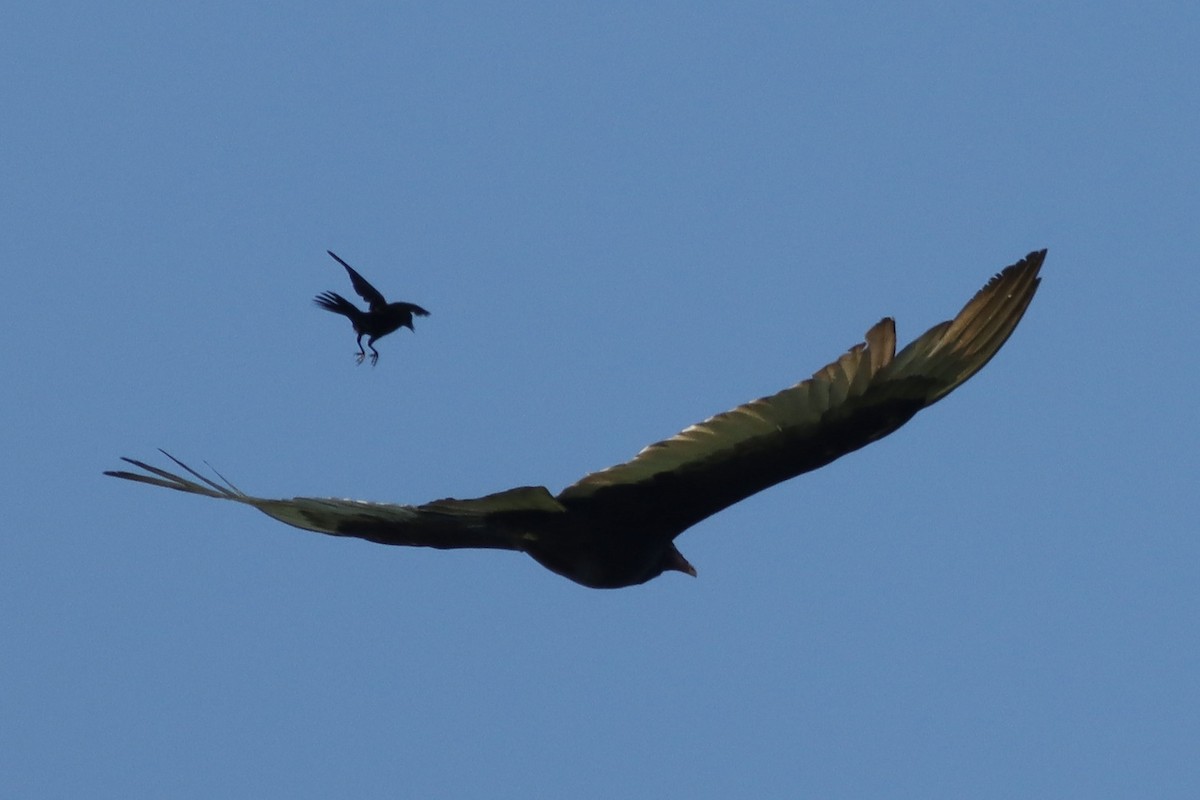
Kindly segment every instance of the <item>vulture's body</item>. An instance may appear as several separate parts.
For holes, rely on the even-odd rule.
[[[275,500],[254,497],[208,479],[168,455],[190,478],[126,458],[148,474],[114,471],[106,474],[201,495],[243,502],[278,520],[303,529],[386,544],[446,548],[490,548],[523,551],[550,570],[591,588],[615,588],[639,584],[670,570],[696,574],[674,545],[674,538],[699,521],[770,486],[822,466],[888,434],[966,381],[991,359],[1015,329],[1038,287],[1045,250],[1035,252],[995,276],[952,320],[936,325],[897,354],[893,320],[886,318],[867,331],[866,340],[805,381],[692,426],[673,437],[645,448],[631,461],[587,475],[555,496],[543,487],[521,487],[471,500],[446,499],[415,506],[310,498]]]

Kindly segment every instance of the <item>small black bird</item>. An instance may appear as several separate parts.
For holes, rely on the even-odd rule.
[[[441,548],[492,548],[524,552],[548,569],[589,588],[615,588],[641,584],[667,571],[697,574],[674,544],[676,537],[694,524],[771,486],[823,466],[898,429],[921,410],[939,401],[985,366],[1014,331],[1035,294],[1046,250],[1041,250],[998,273],[952,319],[934,326],[897,353],[894,320],[886,317],[867,331],[865,340],[809,378],[774,395],[750,402],[687,428],[673,437],[646,447],[630,461],[587,475],[553,496],[545,487],[524,486],[474,499],[442,499],[416,506],[318,498],[271,499],[247,495],[231,485],[214,482],[168,455],[191,478],[132,459],[122,459],[146,472],[110,471],[107,475],[209,497],[243,503],[296,528],[384,544]],[[924,502],[937,502],[936,486]],[[870,503],[872,486],[860,493]]]
[[[387,303],[384,296],[347,263],[330,250],[326,252],[345,268],[358,295],[368,302],[369,310],[364,312],[340,295],[330,291],[319,294],[313,301],[319,306],[329,311],[340,314],[349,318],[357,335],[357,343],[360,351],[356,360],[360,365],[366,356],[361,340],[364,335],[369,337],[367,345],[372,351],[371,362],[374,367],[380,357],[372,343],[404,326],[413,331],[412,319],[414,314],[422,317],[430,315],[428,311],[415,304],[404,302]]]

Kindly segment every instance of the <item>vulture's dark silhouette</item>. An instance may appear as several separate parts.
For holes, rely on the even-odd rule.
[[[347,263],[330,250],[326,252],[345,268],[357,294],[368,303],[369,309],[364,312],[339,294],[329,291],[317,295],[314,301],[320,307],[349,318],[357,335],[359,353],[355,359],[360,365],[367,355],[362,346],[362,336],[368,336],[367,345],[372,352],[371,361],[373,367],[380,357],[374,346],[376,340],[397,330],[401,327],[406,327],[415,332],[412,323],[413,315],[428,316],[429,312],[415,304],[404,302],[387,303],[384,296]]]
[[[696,573],[674,544],[674,538],[703,519],[772,485],[817,468],[893,432],[922,409],[938,401],[981,369],[1008,339],[1034,296],[1046,250],[1032,253],[992,278],[953,319],[935,326],[896,354],[894,320],[886,317],[868,331],[864,341],[802,383],[695,424],[671,438],[646,447],[633,460],[587,475],[555,496],[543,487],[519,487],[473,500],[444,499],[417,506],[318,498],[266,499],[246,495],[231,485],[213,482],[165,452],[191,479],[132,459],[122,459],[148,474],[114,471],[107,475],[250,505],[276,519],[299,528],[333,535],[356,537],[383,544],[448,548],[490,548],[523,551],[552,571],[588,587],[614,588],[640,584],[670,570]]]

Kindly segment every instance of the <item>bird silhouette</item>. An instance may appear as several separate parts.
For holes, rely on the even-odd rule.
[[[862,342],[803,382],[690,426],[675,436],[646,447],[630,461],[587,475],[554,496],[545,487],[520,487],[474,499],[444,499],[416,506],[321,498],[267,499],[244,494],[217,473],[218,484],[162,450],[189,478],[130,458],[121,459],[145,472],[109,471],[111,476],[245,504],[296,528],[384,544],[441,548],[491,548],[525,552],[548,569],[590,588],[616,588],[641,584],[667,571],[697,574],[673,543],[679,534],[713,514],[771,486],[824,465],[895,431],[922,409],[940,400],[986,365],[1013,332],[1037,290],[1044,249],[999,272],[952,319],[935,326],[897,353],[893,319],[887,317],[869,329]]]
[[[415,304],[404,302],[387,303],[384,296],[347,263],[330,250],[326,252],[345,268],[357,294],[368,303],[369,309],[364,312],[339,294],[329,291],[317,295],[314,301],[320,307],[349,318],[357,335],[359,353],[355,359],[360,365],[366,356],[362,343],[363,335],[368,337],[367,347],[372,351],[371,360],[372,367],[378,362],[379,354],[374,345],[375,341],[403,327],[414,330],[412,323],[413,315],[428,316],[429,312]]]

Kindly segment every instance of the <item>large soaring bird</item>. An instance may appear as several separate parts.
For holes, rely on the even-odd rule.
[[[473,500],[445,499],[414,506],[319,498],[267,499],[246,495],[231,485],[218,484],[166,453],[190,478],[126,457],[147,474],[115,471],[107,475],[251,505],[273,518],[299,528],[339,536],[356,537],[383,544],[448,548],[490,548],[523,551],[552,571],[588,587],[615,588],[641,584],[669,570],[696,573],[673,543],[678,534],[713,514],[775,484],[817,468],[893,432],[922,409],[938,401],[981,369],[997,352],[1019,323],[1039,284],[1044,249],[1001,271],[951,320],[935,326],[896,354],[894,321],[887,317],[866,332],[865,340],[800,384],[693,425],[671,438],[646,447],[630,461],[588,475],[553,496],[545,487],[519,487]]]
[[[329,291],[317,295],[314,301],[317,305],[329,311],[340,314],[349,318],[357,335],[359,353],[355,359],[360,365],[366,356],[362,343],[362,336],[369,336],[367,346],[372,350],[371,361],[373,367],[380,357],[374,346],[375,341],[403,327],[415,331],[412,324],[413,315],[428,316],[429,312],[417,305],[405,302],[388,303],[384,296],[347,263],[330,250],[326,252],[345,268],[358,295],[369,304],[369,310],[364,312],[339,294]]]

